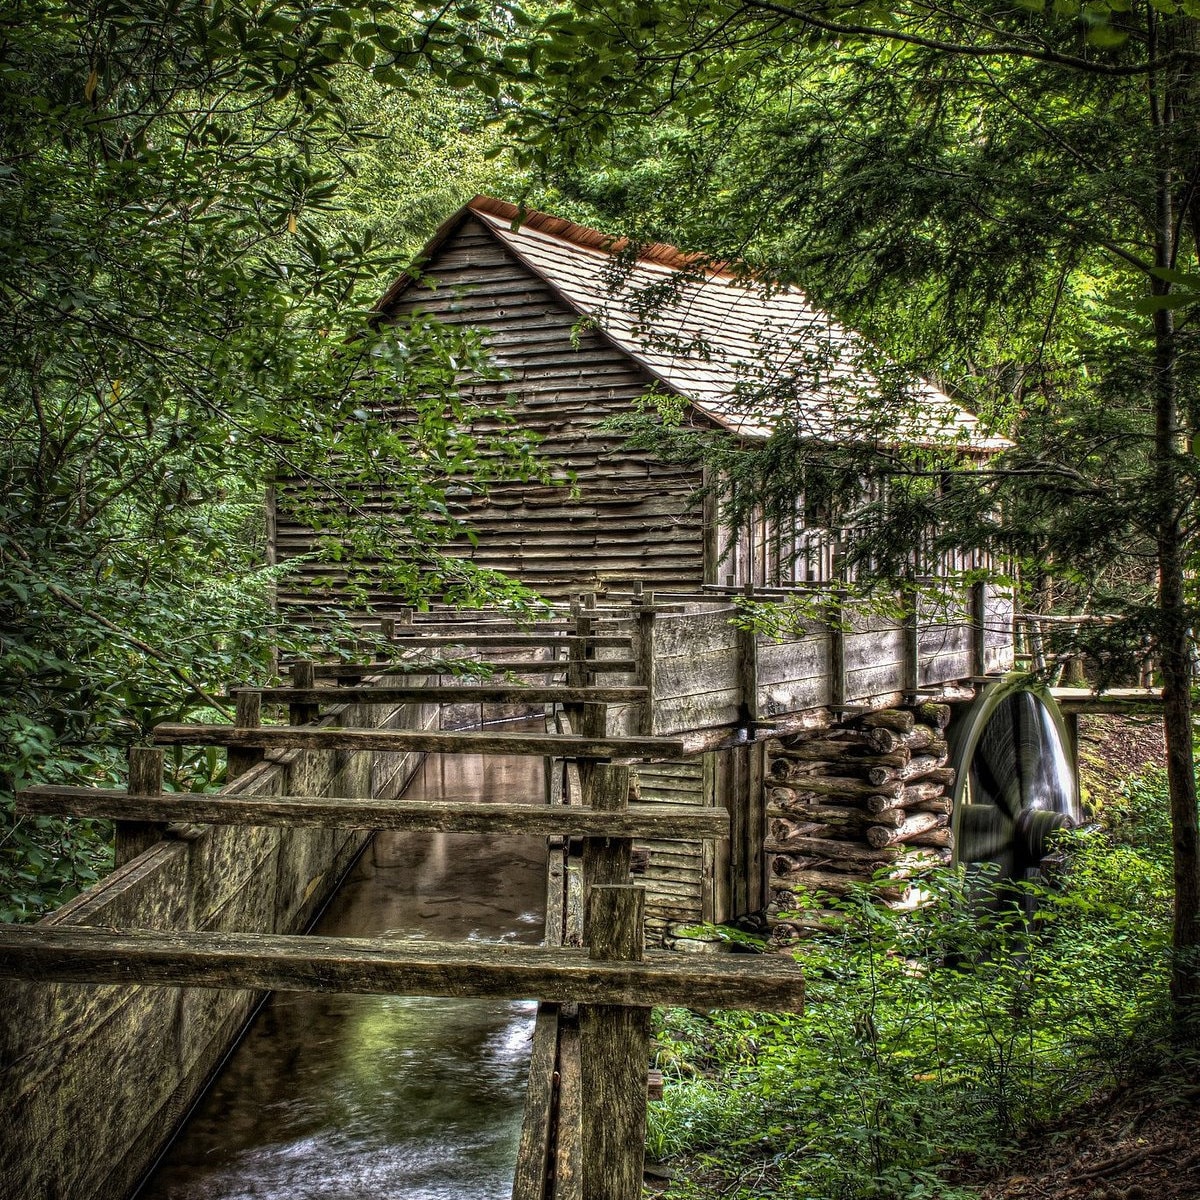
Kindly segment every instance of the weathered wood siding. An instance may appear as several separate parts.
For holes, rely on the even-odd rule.
[[[918,681],[921,686],[968,678],[972,675],[972,648],[973,632],[966,594],[948,590],[935,601],[924,596],[919,605],[918,657],[919,661]]]
[[[655,631],[654,734],[669,729],[677,732],[734,724],[742,697],[737,654],[738,632],[730,623],[731,608],[688,614],[663,614],[657,619]]]
[[[985,653],[984,664],[987,673],[1011,671],[1015,665],[1015,650],[1013,629],[1014,606],[1011,594],[988,588],[985,593],[984,616],[984,639]]]
[[[436,254],[419,285],[411,286],[395,306],[398,316],[420,309],[446,323],[487,329],[485,341],[508,380],[495,386],[495,400],[510,395],[519,423],[543,437],[542,454],[562,472],[575,476],[570,487],[518,482],[495,485],[486,499],[470,501],[465,516],[478,538],[478,545],[462,544],[457,551],[482,565],[506,572],[553,598],[613,580],[641,579],[648,587],[697,586],[704,580],[703,512],[692,500],[700,484],[700,470],[679,468],[622,448],[623,439],[598,429],[604,419],[627,410],[652,382],[645,372],[594,330],[580,327],[579,317],[472,217]],[[291,511],[296,481],[284,479],[278,485],[274,545],[281,560],[311,552],[315,536]],[[279,599],[284,605],[311,602],[313,580],[345,578],[335,565],[312,560],[280,584]]]
[[[717,880],[725,874],[717,867],[728,849],[706,841],[676,840],[647,840],[636,843],[649,851],[649,863],[644,877],[637,881],[646,887],[646,925],[648,938],[659,943],[676,924],[725,919],[726,913],[719,909]],[[635,770],[640,789],[640,803],[710,806],[714,803],[714,755],[709,754],[697,759],[638,765]]]
[[[828,629],[814,622],[806,631],[805,636],[783,640],[764,637],[758,637],[758,677],[760,717],[765,720],[775,715],[798,712],[832,703],[831,642]]]
[[[4,1018],[0,1027],[0,1189],[6,1200],[124,1200],[163,1148],[261,998],[256,992],[171,988],[5,984],[0,989]],[[367,837],[353,830],[208,827],[196,840],[162,840],[44,920],[44,924],[292,933],[304,929],[321,909]],[[414,755],[293,752],[277,763],[260,763],[224,790],[244,794],[370,795],[374,780],[383,795],[396,795],[417,763]],[[423,727],[435,719],[437,709],[352,706],[325,720],[357,726]]]

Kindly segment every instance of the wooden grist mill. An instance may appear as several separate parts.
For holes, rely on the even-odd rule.
[[[268,989],[539,999],[513,1197],[618,1200],[639,1195],[650,1054],[647,1010],[655,1004],[795,1011],[803,1001],[800,970],[789,957],[709,954],[693,927],[758,914],[782,946],[806,932],[790,914],[801,892],[842,893],[883,866],[893,904],[914,902],[922,869],[954,858],[956,833],[974,858],[1025,871],[1077,808],[1070,771],[1059,770],[1070,742],[1048,697],[1003,677],[1013,664],[1012,602],[988,584],[959,582],[978,561],[966,554],[926,565],[944,580],[935,603],[928,587],[891,619],[857,610],[847,594],[832,518],[800,500],[789,526],[764,519],[725,529],[714,506],[690,503],[704,481],[698,472],[627,451],[602,424],[655,384],[683,397],[696,424],[752,440],[757,435],[721,401],[737,385],[738,363],[773,330],[836,329],[790,291],[767,300],[720,274],[692,282],[673,319],[685,341],[705,338],[703,362],[678,347],[645,351],[632,335],[633,321],[598,280],[613,247],[599,234],[550,218],[479,198],[444,225],[426,250],[421,274],[399,280],[381,306],[381,319],[413,309],[483,328],[520,418],[543,435],[545,453],[574,472],[573,494],[551,484],[503,483],[463,504],[478,541],[462,551],[535,587],[552,602],[541,620],[519,623],[505,610],[407,609],[379,590],[367,618],[386,646],[368,662],[292,662],[287,687],[236,687],[236,724],[161,725],[131,754],[128,787],[119,791],[38,786],[20,796],[23,812],[115,818],[118,867],[109,877],[36,925],[0,930],[0,974],[6,981],[0,1081],[4,1194],[16,1200],[126,1198],[168,1141]],[[302,935],[375,830],[529,832],[550,841],[545,938],[541,947]],[[545,762],[545,803],[482,796],[443,803],[405,799],[404,786],[425,753],[535,756]],[[298,481],[279,478],[271,508],[276,559],[301,558],[278,600],[301,614],[338,600],[339,572],[300,503]],[[217,794],[162,794],[162,746],[221,746],[229,756],[228,782]],[[739,598],[782,599],[793,593],[817,600],[816,615],[782,639],[755,634],[731,622]],[[654,246],[632,266],[635,284],[672,274],[681,256]],[[996,448],[941,394],[931,395],[979,459]],[[446,658],[478,658],[493,674],[472,681],[444,675]],[[537,714],[545,726],[534,733],[491,728],[492,720]]]

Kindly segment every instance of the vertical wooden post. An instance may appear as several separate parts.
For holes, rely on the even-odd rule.
[[[583,1094],[583,1200],[640,1200],[642,1193],[649,1051],[650,1009],[605,1005],[581,1005],[579,1013]],[[590,958],[599,961],[640,961],[644,956],[644,889],[629,885],[604,885],[591,888],[585,919],[586,941]]]
[[[382,661],[390,660],[391,654],[391,648],[390,643],[394,641],[396,633],[396,621],[394,617],[381,618],[380,627],[380,635],[390,645],[377,651],[376,656],[377,660]]]
[[[594,885],[621,884],[628,883],[632,851],[632,838],[584,838],[583,861],[585,885],[589,896]],[[584,804],[603,811],[619,811],[627,808],[630,785],[630,769],[626,766],[603,765],[593,765],[586,778],[581,777],[584,793]]]
[[[292,663],[290,670],[290,680],[293,687],[299,689],[312,689],[315,685],[315,667],[312,661],[302,660]],[[289,723],[293,725],[304,725],[316,719],[318,711],[317,706],[306,704],[289,704]]]
[[[635,679],[637,684],[646,688],[646,695],[639,711],[638,730],[643,735],[653,735],[655,675],[655,634],[656,614],[653,607],[654,595],[650,592],[634,597],[634,616],[635,628],[634,651],[637,663]]]
[[[902,682],[901,689],[905,703],[914,701],[920,684],[919,671],[919,593],[914,581],[910,580],[905,584],[902,594],[904,613],[902,624]]]
[[[1079,751],[1080,729],[1080,714],[1074,710],[1063,714],[1068,743],[1065,749],[1074,779],[1078,782],[1080,768]]]
[[[584,649],[580,632],[583,623],[586,619],[582,617],[582,606],[579,598],[573,598],[570,607],[572,623],[572,635],[568,640],[567,684],[572,687],[584,687],[584,673],[583,669]]]
[[[582,686],[590,685],[593,681],[586,667],[586,660],[594,656],[594,649],[589,642],[595,631],[596,594],[592,592],[583,596],[583,611],[576,617],[575,628],[576,642],[580,654],[579,673]],[[582,710],[579,733],[587,737],[604,737],[607,732],[607,705],[586,703]]]
[[[261,723],[261,695],[255,691],[241,691],[237,694],[235,724],[242,728],[258,728]],[[231,748],[227,752],[227,763],[226,779],[229,783],[262,760],[264,751],[260,748]]]
[[[720,510],[717,481],[711,468],[706,464],[702,468],[702,487],[703,491],[702,512],[702,583],[715,584],[718,580],[722,547],[721,543]]]
[[[163,792],[164,750],[156,747],[129,747],[127,759],[128,763],[127,790],[133,795],[161,796]],[[114,845],[114,865],[119,867],[150,847],[162,837],[162,823],[154,822],[117,820],[115,824]]]
[[[970,584],[970,615],[972,675],[979,677],[986,676],[987,670],[986,583],[981,580]]]
[[[832,591],[828,602],[826,619],[829,638],[830,664],[830,707],[836,709],[844,708],[846,692],[845,664],[844,601],[845,595],[844,590],[836,587]]]
[[[757,637],[754,631],[740,628],[737,631],[737,663],[740,697],[740,722],[746,726],[753,726],[759,718],[758,693],[758,652]],[[748,582],[744,589],[747,599],[752,595],[752,586]]]

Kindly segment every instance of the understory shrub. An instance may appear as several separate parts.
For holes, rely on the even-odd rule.
[[[997,901],[987,880],[948,868],[927,880],[928,903],[912,912],[892,912],[872,899],[870,886],[836,903],[841,925],[798,948],[808,984],[804,1016],[670,1010],[658,1014],[657,1054],[667,1079],[665,1101],[651,1106],[648,1154],[659,1159],[685,1155],[691,1160],[668,1196],[786,1197],[790,1200],[911,1200],[964,1195],[948,1181],[953,1163],[999,1161],[1021,1131],[1050,1120],[1161,1050],[1166,1028],[1171,899],[1165,779],[1150,773],[1126,786],[1111,829],[1075,833],[1062,879],[1024,883]]]

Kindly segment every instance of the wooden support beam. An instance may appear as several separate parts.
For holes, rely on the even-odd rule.
[[[751,727],[757,722],[759,715],[758,662],[758,644],[757,637],[753,630],[738,628],[737,633],[737,671],[741,698],[739,706],[739,722]]]
[[[582,1084],[585,1103],[582,1130],[583,1160],[583,1200],[641,1200],[647,1100],[646,1083],[650,1043],[650,1009],[587,1004],[579,1009]],[[590,887],[584,933],[591,963],[627,966],[644,960],[644,888],[625,885],[599,885]]]
[[[837,590],[831,594],[826,606],[826,621],[828,625],[830,674],[830,706],[835,709],[840,709],[845,705],[846,695],[845,634],[844,627],[844,592]]]
[[[971,635],[971,652],[972,674],[976,676],[984,676],[987,671],[987,610],[986,606],[987,586],[983,580],[977,580],[970,585],[969,611]]]
[[[583,846],[583,863],[585,886],[589,896],[593,885],[628,884],[632,850],[632,835],[604,835],[588,837]],[[585,809],[597,813],[602,812],[615,823],[629,808],[630,771],[628,767],[602,765],[594,767],[583,783]],[[728,814],[724,820],[724,830],[728,829]]]
[[[443,996],[487,996],[641,1006],[665,1005],[799,1012],[803,1005],[803,976],[797,965],[774,956],[683,956],[667,953],[648,955],[644,962],[600,962],[578,951],[504,944],[449,943],[391,938],[356,938],[187,931],[116,932],[94,927],[0,925],[0,978],[42,982]]]
[[[164,817],[135,819],[131,817],[117,820],[114,842],[114,867],[120,867],[150,847],[162,837],[162,820],[173,819]],[[129,788],[151,797],[161,797],[163,793],[164,753],[162,749],[147,747],[130,747],[127,755]]]
[[[903,589],[901,597],[904,613],[901,626],[902,636],[902,668],[901,691],[906,701],[915,699],[920,683],[920,658],[919,641],[920,635],[919,612],[919,593],[915,585],[910,584]]]
[[[310,703],[316,705],[354,703],[375,704],[432,703],[494,703],[498,704],[591,703],[633,703],[643,700],[647,689],[641,686],[583,687],[482,683],[478,685],[450,685],[436,684],[405,686],[382,685],[317,687],[301,690],[286,687],[244,688],[231,689],[231,694],[239,698],[252,691],[266,703]]]
[[[1081,689],[1051,688],[1050,694],[1064,714],[1079,713],[1088,713],[1112,715],[1161,712],[1163,705],[1162,692],[1142,689],[1114,689],[1096,694]]]
[[[415,646],[434,648],[452,647],[483,648],[528,647],[546,646],[551,647],[570,646],[577,634],[478,634],[468,633],[461,635],[447,634],[427,635],[418,627],[412,627],[397,635],[396,640],[399,647],[409,651]],[[629,648],[632,644],[631,635],[600,634],[588,632],[586,642],[588,647],[618,647]]]
[[[407,676],[448,673],[450,664],[457,660],[450,657],[429,662],[406,659],[390,663],[319,663],[314,666],[315,678],[334,679],[361,679],[366,677],[403,675]],[[494,672],[493,678],[511,674],[559,674],[568,670],[567,660],[539,660],[489,661],[471,662],[467,665],[489,668]],[[609,674],[633,674],[638,664],[634,659],[614,659],[589,660],[588,669],[594,673]]]
[[[656,671],[655,646],[656,613],[653,607],[654,593],[645,593],[637,598],[634,613],[636,635],[634,644],[637,667],[636,677],[643,690],[644,698],[640,706],[638,717],[638,732],[649,735],[653,733],[655,675]]]
[[[580,1038],[577,1020],[564,1015],[560,1020],[558,1057],[559,1091],[552,1200],[582,1200],[582,1128],[584,1103],[580,1057]]]
[[[521,1130],[512,1190],[512,1200],[544,1200],[550,1156],[553,1109],[554,1075],[557,1054],[559,1010],[557,1005],[540,1004],[534,1025]]]
[[[40,785],[18,793],[17,804],[19,813],[156,822],[161,821],[294,827],[340,827],[544,835],[561,834],[594,838],[694,838],[726,836],[729,822],[727,810],[684,805],[638,804],[615,812],[575,805],[432,800],[387,800],[346,797],[252,796],[205,793],[144,794],[61,785]]]
[[[268,750],[302,749],[340,751],[411,751],[603,758],[680,758],[686,754],[685,742],[679,738],[657,737],[619,737],[593,738],[534,733],[466,732],[316,728],[305,726],[265,726],[249,731],[226,725],[164,723],[155,727],[152,737],[160,745],[205,745],[259,747]]]

